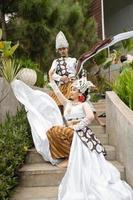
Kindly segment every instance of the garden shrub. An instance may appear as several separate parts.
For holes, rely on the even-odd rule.
[[[29,130],[30,130],[27,120],[25,112],[23,108],[22,110],[18,111],[16,115],[17,116],[12,117],[8,115],[6,120],[4,124],[0,124],[0,199],[3,200],[8,200],[12,190],[17,184],[19,179],[18,172],[18,170],[24,162],[24,160],[27,150],[32,144],[32,140],[31,135]]]
[[[116,92],[121,99],[129,108],[133,110],[133,69],[131,68],[125,68],[115,82],[113,87],[115,92]]]

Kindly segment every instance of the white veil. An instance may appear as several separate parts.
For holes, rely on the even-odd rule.
[[[52,127],[54,125],[63,125],[63,122],[62,117],[60,111],[58,107],[52,98],[47,94],[43,92],[38,90],[34,90],[21,81],[19,80],[14,80],[11,84],[14,93],[17,99],[25,106],[25,110],[27,111],[27,117],[30,124],[33,139],[36,150],[43,156],[45,160],[49,161],[53,164],[54,164],[58,161],[52,159],[49,149],[49,145],[46,133],[48,129]]]

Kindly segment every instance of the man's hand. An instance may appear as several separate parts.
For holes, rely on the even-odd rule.
[[[66,75],[63,75],[60,80],[64,82],[65,83],[66,83],[70,80],[69,79]]]

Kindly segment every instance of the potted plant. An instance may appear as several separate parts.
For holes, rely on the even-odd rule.
[[[30,59],[28,59],[22,58],[21,60],[20,58],[21,68],[21,69],[18,74],[17,77],[19,79],[26,83],[26,84],[31,86],[35,85],[35,84],[37,80],[37,74],[36,72],[37,68],[37,64],[35,63]]]
[[[16,61],[13,57],[13,55],[15,51],[19,45],[19,43],[18,43],[15,45],[11,46],[11,42],[9,41],[3,41],[1,40],[2,38],[2,30],[0,29],[0,74],[4,80],[8,83],[12,82],[17,76],[18,73],[20,69],[20,64],[16,62]],[[8,94],[10,90],[10,84],[8,84],[8,87],[1,100],[0,99],[0,103],[5,99]]]

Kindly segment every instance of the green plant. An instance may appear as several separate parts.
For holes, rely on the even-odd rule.
[[[112,85],[108,80],[107,82],[106,78],[99,76],[97,85],[98,89],[98,92],[101,94],[105,94],[106,92],[107,91],[112,90]]]
[[[20,43],[15,44],[17,45],[11,46],[11,42],[9,41],[0,41],[0,77],[1,75],[7,82],[11,83],[10,82],[15,79],[20,69],[20,65],[21,64],[17,63],[15,59],[13,59],[13,55],[19,44]],[[10,90],[10,84],[8,84],[8,88],[6,92],[2,97],[2,99],[0,99],[0,103],[5,99],[8,94]],[[0,40],[2,39],[2,29],[0,29]]]
[[[122,45],[123,49],[125,52],[123,53],[127,53],[133,51],[133,38],[132,38],[122,41]]]
[[[29,58],[22,58],[20,59],[19,60],[19,61],[21,65],[22,68],[27,68],[35,70],[39,69],[37,68],[40,66]]]
[[[8,200],[12,190],[16,185],[19,179],[18,174],[18,170],[23,163],[27,150],[32,144],[32,140],[31,135],[29,131],[29,127],[26,116],[26,113],[23,108],[22,110],[18,111],[17,115],[13,117],[8,116],[7,114],[7,119],[4,124],[0,124],[0,199],[3,200]]]
[[[133,62],[127,62],[127,61],[123,63],[122,67],[122,71],[127,68],[129,68],[133,69]]]
[[[20,63],[18,63],[14,60],[16,59],[12,59],[4,58],[3,60],[2,58],[1,64],[2,62],[2,66],[0,68],[0,73],[4,79],[8,81],[9,83],[15,79],[20,69]]]
[[[0,50],[1,56],[2,59],[7,58],[13,57],[12,56],[18,47],[19,46],[19,42],[16,43],[18,44],[16,44],[12,46],[11,47],[12,42],[10,41],[0,41]],[[2,29],[0,29],[0,40],[2,39]]]
[[[43,77],[44,77],[44,86],[47,86],[49,82],[48,79],[48,75],[45,73]]]
[[[115,82],[113,86],[113,89],[118,95],[124,103],[128,106],[129,106],[129,108],[133,110],[133,69],[129,67],[130,68],[125,68]]]
[[[44,82],[44,74],[41,70],[37,69],[36,71],[37,75],[37,81],[35,85],[39,87],[43,87],[45,83]]]
[[[92,102],[96,102],[101,99],[102,99],[102,97],[96,93],[92,92],[94,93],[90,93],[91,101]]]
[[[9,41],[0,41],[0,54],[1,52],[0,57],[0,73],[3,78],[7,81],[10,82],[16,78],[18,71],[19,73],[20,68],[20,64],[17,63],[12,57],[16,49],[18,48],[19,44],[20,43],[15,44],[17,45],[11,46],[11,42]],[[2,31],[0,28],[0,40],[2,37]]]

